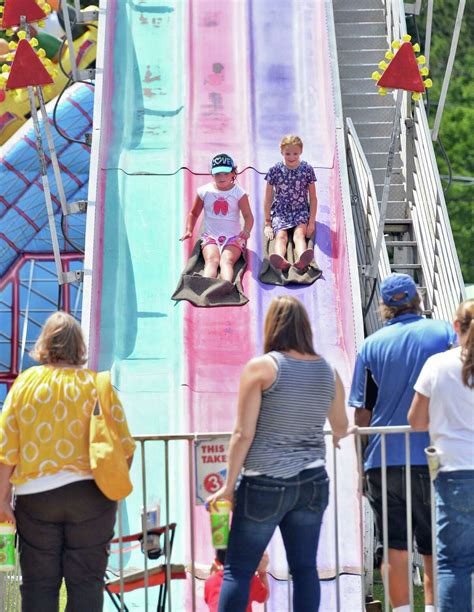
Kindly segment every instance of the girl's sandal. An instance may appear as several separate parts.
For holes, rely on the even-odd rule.
[[[308,248],[303,252],[298,260],[293,266],[299,270],[301,270],[307,268],[314,259],[314,250],[310,248]]]
[[[270,255],[269,259],[271,266],[277,270],[283,271],[287,271],[291,266],[291,265],[285,258],[278,254],[275,253]]]

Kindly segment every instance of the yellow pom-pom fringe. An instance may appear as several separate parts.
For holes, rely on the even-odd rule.
[[[13,29],[9,28],[5,30],[5,32],[7,36],[13,36],[14,32],[13,33]]]
[[[418,43],[414,43],[416,44],[412,45],[414,52],[416,53],[420,52],[420,45]]]
[[[22,30],[17,33],[17,36],[19,40],[23,40],[26,39],[26,32]]]
[[[378,71],[374,71],[371,76],[372,80],[378,81],[381,77],[381,75]]]
[[[411,41],[411,35],[407,34],[406,34],[402,36],[402,40],[405,42],[407,42]]]
[[[14,54],[13,53],[9,53],[5,56],[5,60],[11,62],[12,62],[14,58]]]
[[[391,46],[395,49],[399,49],[401,45],[400,41],[396,40],[394,41],[393,41]]]
[[[423,76],[428,76],[429,72],[429,70],[426,66],[420,69],[420,74]]]
[[[4,73],[6,73],[10,71],[10,66],[7,64],[3,64],[1,68],[1,72]]]
[[[387,89],[383,87],[379,87],[378,93],[382,96],[386,96],[387,94]]]
[[[10,41],[8,44],[9,49],[14,50],[17,48],[18,44],[14,41]]]
[[[424,55],[420,55],[417,59],[417,63],[421,65],[426,63],[426,57]]]
[[[42,58],[46,57],[46,52],[43,48],[39,48],[41,49],[38,49],[37,54],[40,58]]]
[[[395,55],[392,51],[388,50],[385,54],[385,58],[390,61],[391,60],[395,57]]]
[[[424,80],[424,84],[425,88],[431,88],[433,84],[432,80],[428,78],[429,79]]]
[[[33,37],[34,38],[31,38],[29,42],[32,47],[37,47],[39,44],[39,42],[37,38]]]
[[[418,92],[414,92],[412,95],[412,99],[415,101],[419,101],[421,98],[421,93]]]
[[[378,67],[382,70],[387,70],[385,69],[389,66],[388,65],[385,61],[381,61],[380,63],[379,61]]]

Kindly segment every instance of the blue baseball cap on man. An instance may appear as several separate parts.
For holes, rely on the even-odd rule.
[[[211,162],[211,174],[214,175],[221,172],[225,173],[229,173],[233,171],[235,167],[235,165],[232,159],[229,155],[225,154],[221,154],[214,156]]]
[[[417,289],[412,277],[406,274],[398,273],[393,273],[382,281],[380,286],[380,290],[383,302],[388,306],[392,307],[396,307],[407,303],[414,299],[417,294]]]

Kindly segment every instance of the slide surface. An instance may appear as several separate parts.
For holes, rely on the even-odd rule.
[[[247,360],[262,351],[263,318],[270,299],[288,291],[303,301],[310,315],[317,350],[335,366],[348,387],[360,333],[358,283],[352,263],[355,259],[349,204],[345,199],[337,112],[337,84],[333,78],[330,53],[331,5],[323,0],[244,0],[216,1],[103,0],[101,7],[98,66],[101,70],[100,101],[95,108],[95,137],[89,211],[86,262],[93,272],[86,285],[84,311],[93,368],[111,368],[134,434],[229,431],[233,424],[240,371]],[[254,166],[240,175],[238,181],[248,191],[256,222],[249,245],[249,266],[242,282],[250,303],[242,307],[203,309],[170,300],[192,245],[178,242],[198,186],[210,180],[206,175],[212,155],[227,151],[241,168]],[[297,133],[304,140],[303,158],[316,168],[318,202],[315,254],[324,276],[310,287],[272,287],[258,282],[262,251],[264,172],[280,159],[279,140],[286,133]],[[341,610],[352,611],[360,606],[360,553],[355,461],[349,439],[338,453],[337,482]],[[170,444],[170,516],[178,525],[173,562],[189,561],[188,474],[184,443]],[[334,492],[332,484],[332,503],[325,516],[318,557],[324,610],[336,610]],[[161,500],[163,517],[165,483],[163,446],[146,445],[147,505]],[[139,530],[142,501],[139,449],[132,473],[137,488],[126,504],[125,524],[131,532]],[[196,507],[196,561],[203,564],[212,562],[207,513]],[[281,579],[288,574],[279,534],[270,544],[271,574]],[[268,610],[281,611],[288,601],[287,581],[272,579]],[[173,610],[191,610],[189,582],[173,586]],[[144,557],[132,547],[126,556],[127,564],[142,565]],[[128,598],[140,609],[144,596],[138,592]],[[328,472],[333,472],[333,450],[328,442]],[[198,581],[198,610],[203,610],[202,583]]]

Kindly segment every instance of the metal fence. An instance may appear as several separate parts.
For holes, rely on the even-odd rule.
[[[139,442],[142,480],[142,500],[145,516],[147,508],[147,477],[146,470],[141,467],[145,465],[146,449],[150,444],[161,444],[164,448],[165,473],[164,478],[165,498],[164,507],[165,515],[162,523],[167,525],[174,520],[170,513],[170,445],[178,441],[187,443],[187,456],[179,455],[179,461],[187,465],[188,483],[180,483],[187,488],[187,502],[189,518],[188,533],[189,541],[187,546],[190,556],[187,570],[192,588],[192,611],[196,610],[196,539],[194,520],[194,501],[195,483],[194,444],[202,439],[209,440],[230,435],[221,433],[204,433],[197,434],[137,436],[135,439]],[[407,502],[406,514],[407,530],[407,548],[409,555],[413,556],[413,542],[410,457],[410,444],[408,443],[411,429],[408,425],[397,427],[375,427],[360,428],[355,436],[354,452],[358,453],[359,463],[362,456],[361,436],[377,434],[381,434],[381,445],[384,549],[383,554],[385,572],[388,565],[388,540],[386,435],[405,435],[406,492]],[[365,569],[360,572],[361,610],[365,610],[365,594],[370,591],[373,578],[373,541],[367,541],[367,534],[373,533],[373,526],[364,527],[367,522],[360,492],[362,488],[362,474],[359,473],[359,485],[360,567]],[[328,452],[333,454],[333,473],[329,472],[330,477],[333,481],[334,496],[332,502],[332,507],[335,514],[334,528],[336,609],[342,610],[340,584],[341,571],[340,564],[340,546],[337,515],[344,502],[338,498],[337,478],[343,476],[338,466],[338,453],[328,437]],[[148,585],[149,581],[149,567],[147,557],[143,555],[143,577],[145,592],[145,611],[149,609]],[[413,610],[413,589],[412,566],[409,562],[408,574],[410,603]],[[384,610],[389,611],[388,583],[386,574],[384,580]],[[433,546],[433,564],[435,569],[435,553],[434,504],[432,504]],[[170,579],[172,562],[167,553],[166,574],[171,588],[172,583]],[[167,612],[173,610],[172,597],[168,597]],[[165,537],[165,547],[169,552],[169,537]],[[175,556],[183,556],[184,550],[175,551]],[[291,601],[289,597],[287,610],[291,611]],[[119,521],[119,538],[121,534],[122,525]],[[326,430],[325,434],[330,437],[332,433]],[[145,524],[142,531],[145,538]],[[436,591],[436,577],[433,584]]]

